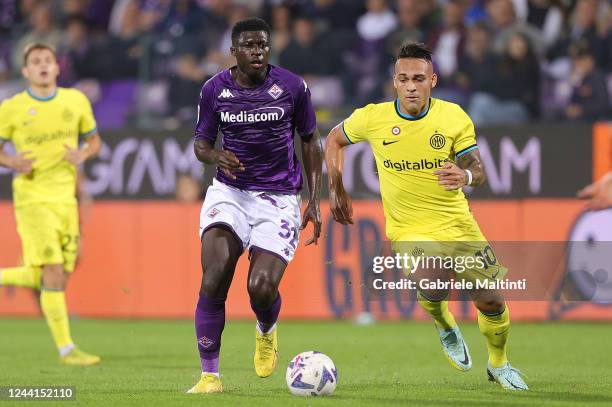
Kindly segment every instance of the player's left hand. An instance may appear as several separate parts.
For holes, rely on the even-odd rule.
[[[78,166],[85,162],[87,158],[85,152],[79,149],[75,149],[65,144],[64,145],[66,151],[63,159],[67,161],[76,166]]]
[[[467,176],[466,172],[455,164],[449,161],[447,161],[444,166],[440,169],[434,171],[434,175],[438,175],[438,184],[441,185],[448,191],[456,190],[461,188],[467,184]]]
[[[578,190],[577,197],[584,199],[590,199],[586,207],[591,210],[598,210],[612,207],[612,172],[609,172],[600,180],[587,186],[579,191]]]
[[[312,223],[314,228],[313,235],[306,241],[305,245],[307,246],[313,243],[317,246],[318,239],[320,235],[322,222],[321,217],[319,203],[314,201],[309,201],[308,205],[305,210],[303,216],[303,220],[299,230],[305,229],[309,221]]]

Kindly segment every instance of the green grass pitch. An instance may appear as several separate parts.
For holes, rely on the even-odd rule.
[[[197,381],[199,365],[191,321],[140,321],[74,320],[72,324],[73,336],[84,350],[100,354],[103,358],[102,365],[88,368],[60,366],[44,320],[1,319],[0,324],[0,386],[17,385],[75,385],[77,390],[77,402],[62,402],[56,404],[115,406],[129,405],[168,406],[188,405],[199,406],[364,406],[368,405],[461,406],[612,406],[612,324],[582,323],[562,323],[512,324],[509,354],[511,362],[525,373],[531,390],[523,393],[511,393],[487,382],[485,372],[486,354],[484,341],[474,323],[465,323],[461,325],[473,357],[474,367],[470,372],[462,373],[452,369],[442,354],[437,336],[431,323],[403,322],[382,322],[367,326],[357,326],[349,322],[281,322],[279,329],[280,358],[277,371],[268,379],[258,379],[253,371],[254,323],[229,321],[224,332],[221,359],[222,378],[226,393],[218,395],[188,395],[184,392]],[[339,384],[334,396],[326,398],[300,398],[290,395],[286,388],[284,376],[287,363],[295,354],[307,350],[318,350],[330,355],[339,370]]]

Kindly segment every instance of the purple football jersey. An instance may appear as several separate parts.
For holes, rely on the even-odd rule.
[[[237,84],[232,77],[229,69],[218,73],[204,84],[201,91],[195,135],[196,140],[206,140],[214,145],[218,132],[222,137],[223,149],[233,152],[240,162],[244,164],[245,171],[234,171],[236,177],[233,181],[217,168],[216,178],[227,185],[246,190],[271,191],[277,193],[297,193],[302,187],[301,165],[295,154],[293,141],[294,131],[302,137],[313,133],[316,127],[316,119],[310,96],[310,91],[302,78],[281,67],[270,65],[266,80],[257,88],[244,88]]]

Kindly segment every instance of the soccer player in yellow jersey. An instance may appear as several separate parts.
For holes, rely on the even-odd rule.
[[[79,239],[79,224],[76,197],[77,166],[98,153],[101,144],[91,106],[86,96],[76,89],[57,88],[59,68],[53,49],[43,44],[32,44],[25,49],[22,73],[29,85],[28,89],[4,101],[0,106],[0,165],[13,169],[17,173],[13,181],[13,198],[18,232],[22,240],[24,266],[0,269],[0,286],[19,286],[40,290],[41,307],[60,354],[60,363],[72,365],[92,365],[100,362],[100,357],[85,353],[75,346],[70,334],[69,323],[64,292],[69,275],[74,269]],[[4,151],[4,143],[13,142],[17,155],[10,155]],[[79,137],[87,141],[79,149]]]
[[[485,176],[479,153],[472,121],[458,105],[431,97],[431,90],[436,84],[437,76],[433,72],[431,53],[423,44],[407,43],[401,47],[397,58],[393,80],[397,95],[396,101],[368,105],[354,111],[352,115],[332,130],[327,139],[325,155],[328,170],[331,211],[335,220],[342,224],[353,224],[351,201],[342,183],[343,149],[351,144],[368,141],[374,154],[380,181],[380,189],[386,221],[386,233],[396,254],[445,256],[470,255],[482,261],[471,263],[474,267],[458,270],[455,265],[454,270],[419,270],[411,277],[418,282],[418,301],[434,319],[444,352],[452,366],[462,371],[470,369],[472,364],[469,352],[458,326],[448,308],[448,290],[420,286],[426,278],[449,282],[453,272],[464,281],[484,280],[493,282],[505,276],[506,269],[500,265],[473,217],[461,188],[466,185],[477,186],[484,182]],[[499,383],[506,390],[528,390],[519,372],[508,363],[506,352],[509,324],[509,312],[501,293],[488,287],[484,289],[469,291],[478,310],[478,325],[486,339],[489,356],[487,371],[489,380]]]

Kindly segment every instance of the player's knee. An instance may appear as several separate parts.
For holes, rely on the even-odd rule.
[[[44,265],[42,268],[42,287],[48,289],[61,290],[65,289],[67,278],[66,274],[64,271],[63,265]]]
[[[505,307],[505,303],[503,300],[495,298],[496,299],[490,299],[480,300],[476,301],[476,307],[482,312],[486,314],[491,314],[503,312]]]
[[[265,307],[272,304],[276,298],[277,294],[278,288],[274,280],[264,275],[260,275],[256,276],[252,276],[249,280],[248,285],[248,291],[251,301],[258,306]]]
[[[211,299],[224,297],[227,293],[225,292],[227,284],[225,282],[225,276],[227,271],[222,263],[212,261],[214,262],[207,263],[204,269],[200,292],[204,294],[206,297]]]

